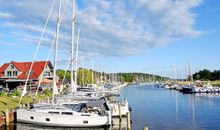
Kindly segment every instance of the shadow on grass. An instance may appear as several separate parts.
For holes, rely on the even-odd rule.
[[[0,111],[0,117],[1,115],[4,116],[5,115],[5,111]]]

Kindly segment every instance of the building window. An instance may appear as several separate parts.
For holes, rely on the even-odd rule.
[[[46,71],[44,72],[44,76],[50,76],[50,72]]]
[[[14,65],[11,65],[10,68],[13,69],[14,69]]]
[[[17,76],[17,71],[13,71],[13,76]]]
[[[11,71],[7,71],[7,76],[12,76],[12,72]]]

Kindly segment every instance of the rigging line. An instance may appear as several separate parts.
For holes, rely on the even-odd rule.
[[[61,22],[66,11],[67,5],[69,5],[69,0],[68,0],[65,5],[64,10],[61,16],[61,20],[60,18]]]
[[[47,18],[46,22],[44,26],[43,31],[40,38],[38,42],[38,45],[36,49],[34,57],[31,64],[30,69],[28,72],[28,75],[25,82],[24,89],[21,96],[19,101],[19,105],[20,105],[22,98],[26,93],[27,89],[26,91],[27,85],[27,83],[29,78],[31,74],[31,69],[32,71],[33,65],[34,63],[38,52],[41,44],[42,39],[44,35],[45,31],[47,27],[48,22],[50,18],[51,14],[55,4],[55,0],[54,0],[52,4],[51,9],[50,8],[49,14]]]
[[[43,75],[45,71],[45,69],[47,65],[49,58],[51,54],[52,49],[54,45],[55,39],[55,34],[50,48],[49,51],[46,62],[43,69],[42,74],[38,83],[38,85],[35,95],[36,97],[42,80],[43,79]],[[62,19],[63,19],[66,8],[69,2],[69,0],[66,2],[65,8],[61,17],[61,21],[62,23]]]
[[[38,83],[38,85],[35,95],[36,97],[38,92],[42,79],[43,79],[43,75],[45,71],[45,69],[48,63],[49,58],[51,54],[53,46],[54,46],[55,40],[55,34],[50,48],[49,51],[46,61],[46,62],[43,69],[40,79]]]
[[[69,5],[70,0],[69,0],[66,3],[63,11],[61,15],[60,22],[63,22],[63,18],[65,20],[65,14],[66,14],[66,10],[68,5]],[[65,50],[65,44],[59,46],[61,46],[61,49]],[[66,23],[64,23],[64,30],[65,30],[65,29],[67,26],[65,26],[66,25]],[[65,38],[65,34],[63,39],[64,39],[64,43],[65,43],[65,39],[68,39],[68,38]],[[67,31],[67,32],[69,32]],[[65,53],[65,51],[64,52]],[[65,31],[64,31],[65,32]]]
[[[60,22],[63,22],[63,18],[65,21],[65,17],[67,6],[68,6],[70,1],[68,0],[65,4],[63,11],[61,15]],[[62,48],[63,50],[65,47],[65,45],[60,45]],[[66,25],[65,27],[66,24],[64,22],[64,31],[65,29]],[[65,40],[65,34],[63,39]],[[65,41],[64,42],[65,44]]]
[[[84,51],[89,53],[86,54],[88,55],[86,57],[85,55],[85,60],[87,57],[87,60],[91,60],[96,56],[98,55],[96,51],[96,53],[94,52],[90,52],[92,51],[89,52],[90,49],[89,48],[87,43],[86,45],[86,37],[82,30],[84,28],[81,28],[80,32],[82,37],[81,40],[82,45],[84,43],[85,44],[84,47],[85,48]],[[89,68],[92,66],[87,66]],[[83,54],[83,49],[82,52]]]

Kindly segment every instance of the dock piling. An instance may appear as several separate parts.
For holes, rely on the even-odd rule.
[[[30,109],[30,103],[28,101],[27,106],[27,108]]]
[[[50,98],[48,96],[47,101],[49,104],[50,102]]]
[[[9,117],[9,111],[10,110],[6,109],[5,114],[5,121],[7,126],[8,126],[10,122]]]
[[[130,117],[130,112],[128,112],[127,115],[127,130],[131,130],[131,127],[130,122],[131,124]]]
[[[118,104],[118,107],[119,117],[120,122],[122,118],[121,112],[121,108],[120,104]]]
[[[22,104],[22,108],[25,108],[25,104]]]

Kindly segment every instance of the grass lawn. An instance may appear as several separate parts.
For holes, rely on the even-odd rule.
[[[12,110],[17,107],[20,99],[20,96],[16,97],[9,96],[5,95],[1,96],[0,97],[0,115],[3,115],[6,109]],[[35,101],[32,99],[34,98],[30,98],[33,96],[26,96],[22,98],[21,103],[22,104],[24,104]],[[37,98],[37,100],[42,99],[47,99],[49,96],[43,94],[39,94]]]
[[[211,85],[218,86],[220,87],[220,80],[215,80],[217,81],[201,81],[205,83],[203,84],[207,84],[209,82]],[[191,84],[190,83],[190,81],[178,81],[178,84],[183,85]]]
[[[220,80],[216,80],[218,81],[210,81],[211,84],[217,86],[219,86],[220,88]]]

